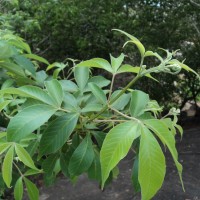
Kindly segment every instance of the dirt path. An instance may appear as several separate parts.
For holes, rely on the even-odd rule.
[[[167,173],[164,184],[160,191],[153,199],[156,200],[200,200],[200,127],[194,127],[196,128],[189,129],[184,132],[184,136],[182,141],[177,140],[177,146],[179,154],[179,161],[182,163],[184,171],[183,172],[183,179],[185,186],[185,194],[182,190],[179,180],[177,172],[170,155],[167,152]],[[69,180],[63,179],[58,180],[56,184],[52,187],[46,188],[41,188],[41,193],[40,200],[115,200],[139,200],[140,198],[138,195],[134,197],[130,180],[131,169],[132,161],[130,154],[126,159],[121,162],[120,167],[120,174],[117,180],[116,180],[103,192],[99,189],[98,185],[94,182],[89,181],[86,176],[81,176],[75,186],[72,186]]]

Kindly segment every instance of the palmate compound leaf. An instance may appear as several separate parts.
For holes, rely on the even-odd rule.
[[[148,119],[150,120],[145,120],[144,122],[147,127],[155,133],[162,142],[165,146],[166,145],[170,152],[177,168],[179,175],[183,190],[184,190],[184,187],[182,179],[182,166],[178,161],[178,154],[175,145],[175,138],[173,134],[174,133],[171,133],[165,124],[161,121],[157,119]]]
[[[102,174],[102,185],[101,187],[103,188],[108,177],[113,168],[118,164],[118,162],[126,156],[134,140],[135,139],[140,136],[141,132],[141,126],[138,122],[132,121],[128,121],[130,122],[125,122],[118,125],[111,129],[104,140],[100,154],[100,158]]]
[[[79,145],[76,149],[72,155],[72,156],[69,162],[69,168],[68,166],[69,173],[72,177],[75,176],[77,176],[88,170],[92,163],[94,159],[94,152],[92,144],[91,136],[88,133],[87,135]]]
[[[144,127],[143,126],[141,133],[140,145],[139,150],[139,177],[138,175],[140,185],[141,187],[142,200],[148,200],[152,198],[160,188],[161,187],[164,180],[164,178],[166,170],[165,158],[161,148],[159,144],[153,135],[148,128]]]
[[[40,143],[40,155],[51,154],[49,153],[54,153],[61,148],[68,139],[70,135],[73,131],[77,123],[77,122],[79,115],[76,113],[67,113],[67,114],[60,116],[53,121],[51,122],[42,135],[42,137]]]
[[[24,138],[25,137],[30,134],[42,125],[55,113],[57,109],[51,106],[42,104],[35,104],[37,105],[30,106],[26,108],[20,112],[11,119],[7,129],[7,140],[13,142],[13,141],[17,142]]]

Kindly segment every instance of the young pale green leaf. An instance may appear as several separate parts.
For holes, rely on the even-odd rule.
[[[165,124],[161,121],[157,119],[148,119],[150,120],[145,120],[144,122],[148,128],[152,130],[160,139],[163,143],[163,144],[167,146],[172,156],[178,171],[181,183],[184,191],[184,187],[182,179],[182,166],[178,161],[178,154],[175,145],[175,140],[174,136],[169,130]]]
[[[11,145],[11,143],[1,143],[0,146],[0,155],[8,149]]]
[[[141,191],[140,184],[138,178],[139,164],[139,162],[138,155],[137,155],[134,161],[132,172],[131,178],[134,189],[134,193],[135,191],[136,193]]]
[[[90,60],[84,61],[75,66],[78,67],[93,67],[103,69],[111,73],[113,73],[113,70],[110,64],[107,60],[100,58],[95,58]]]
[[[83,91],[88,81],[89,77],[89,69],[86,67],[75,67],[74,72],[74,76],[77,84],[80,90]]]
[[[39,191],[36,186],[35,184],[25,177],[23,177],[27,190],[29,199],[32,200],[39,200]]]
[[[19,141],[34,131],[42,125],[55,113],[57,109],[51,106],[42,104],[38,104],[26,108],[13,117],[10,121],[7,130],[7,140],[10,141],[15,141],[15,142]]]
[[[131,39],[131,40],[127,42],[131,42],[135,44],[139,50],[141,55],[141,57],[143,57],[145,53],[145,49],[143,45],[137,38],[133,36],[128,33],[127,33],[124,31],[117,29],[112,29],[119,32],[125,35],[130,39]],[[126,46],[126,43],[125,44]]]
[[[49,62],[45,59],[44,58],[34,54],[25,54],[24,56],[27,58],[35,60],[43,63],[49,65]]]
[[[99,102],[100,103],[104,104],[102,105],[106,104],[107,100],[106,96],[102,89],[99,87],[94,83],[90,83],[88,84],[92,92],[96,98]]]
[[[22,177],[20,177],[17,181],[14,188],[14,196],[15,200],[22,200],[23,196],[23,186]]]
[[[140,136],[140,127],[138,123],[134,121],[130,121],[118,125],[111,129],[108,134],[107,134],[102,146],[100,154],[100,158],[102,174],[102,188],[103,188],[106,181],[109,176],[109,175],[112,170],[118,163],[118,162],[126,156],[134,140],[135,139]]]
[[[42,171],[42,170],[28,169],[24,174],[24,176],[30,176],[35,175],[43,172]]]
[[[143,114],[147,105],[149,101],[149,95],[141,91],[137,90],[136,90],[132,92],[131,95],[130,111],[131,115],[135,117],[139,116]]]
[[[58,80],[54,80],[56,79],[49,81],[44,82],[46,83],[45,84],[47,90],[49,94],[55,101],[58,107],[60,107],[63,100],[63,92],[62,87]]]
[[[6,100],[2,102],[0,104],[0,113],[11,101],[10,100]]]
[[[179,61],[175,59],[174,59],[170,61],[169,60],[169,64],[177,64],[183,69],[189,72],[191,72],[195,74],[198,78],[200,77],[198,73],[197,73],[192,69],[188,66],[183,63],[182,63]]]
[[[125,56],[124,55],[123,53],[118,57],[117,58],[113,57],[110,53],[111,65],[112,67],[115,73],[116,73],[119,68],[121,65],[123,61]]]
[[[58,154],[52,154],[46,158],[42,164],[42,168],[46,174],[50,176],[50,174],[51,176],[55,167],[56,162],[58,159]]]
[[[38,170],[37,169],[31,157],[28,153],[21,145],[17,144],[15,144],[15,149],[16,153],[19,158],[24,164],[25,165],[33,169],[34,169]]]
[[[138,74],[140,70],[140,67],[134,67],[128,64],[125,64],[121,66],[117,72],[117,74],[124,73],[128,73],[129,72]],[[158,80],[153,77],[149,74],[145,74],[146,77],[153,79],[153,80],[158,82]]]
[[[72,155],[72,156],[69,162],[69,174],[72,176],[77,176],[88,170],[92,163],[94,158],[94,152],[91,139],[89,134],[87,134],[87,135],[79,145],[76,149]]]
[[[39,151],[40,149],[40,155],[51,154],[49,153],[54,153],[60,149],[65,143],[68,139],[70,135],[73,131],[77,123],[78,117],[79,117],[77,113],[68,113],[66,114],[58,117],[58,118],[51,122],[42,135],[42,137],[40,142],[40,146]]]
[[[21,67],[21,68],[26,70],[30,72],[34,77],[36,72],[36,71],[34,66],[32,62],[28,59],[25,57],[21,55],[15,55],[13,58],[16,64]]]
[[[142,129],[140,142],[139,155],[139,181],[141,188],[142,200],[148,200],[152,198],[160,188],[161,187],[164,180],[165,175],[166,171],[165,157],[164,156],[161,148],[159,144],[153,135],[149,130],[148,128],[144,127]]]
[[[10,186],[12,179],[12,168],[13,162],[14,150],[14,146],[11,146],[7,153],[6,153],[2,166],[2,173],[3,179],[6,184],[7,187],[10,188]]]
[[[146,51],[144,56],[147,57],[152,56],[158,58],[161,62],[162,64],[164,62],[163,58],[158,54],[154,52],[150,51]]]

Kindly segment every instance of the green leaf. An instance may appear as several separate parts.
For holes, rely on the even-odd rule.
[[[106,96],[101,88],[99,87],[94,83],[90,83],[88,84],[92,92],[98,101],[104,105],[106,104],[107,100]]]
[[[16,153],[19,158],[24,164],[25,165],[33,169],[34,169],[38,170],[37,169],[31,157],[28,153],[23,147],[18,144],[15,144],[15,149]]]
[[[73,82],[69,80],[60,80],[59,83],[61,84],[63,91],[67,91],[68,92],[73,93],[78,91],[78,89],[77,85]]]
[[[110,64],[107,60],[100,58],[93,58],[93,59],[85,61],[82,62],[76,65],[76,67],[93,67],[103,69],[111,73],[113,73],[113,70]]]
[[[44,58],[34,54],[25,54],[24,56],[27,58],[36,60],[37,61],[44,63],[48,65],[49,65],[49,62],[45,59]]]
[[[66,177],[67,177],[71,176],[69,174],[68,168],[69,164],[70,157],[71,159],[71,154],[67,153],[62,153],[60,157],[60,164],[62,172]]]
[[[40,155],[51,154],[49,153],[54,153],[62,147],[68,139],[71,134],[73,131],[77,123],[78,118],[78,114],[74,113],[68,113],[66,114],[61,116],[51,122],[42,135],[42,137],[40,143]]]
[[[134,192],[136,192],[136,193],[141,191],[140,184],[138,178],[139,164],[139,162],[138,155],[137,155],[134,161],[132,172],[131,179],[132,179],[132,183],[134,188]]]
[[[91,77],[88,81],[88,83],[93,82],[94,83],[101,88],[105,87],[109,85],[111,81],[101,76],[95,76]]]
[[[165,157],[159,144],[153,135],[149,130],[148,128],[144,127],[143,127],[141,135],[139,153],[139,180],[141,188],[142,200],[148,200],[152,198],[160,188],[161,187],[164,180],[165,175],[166,171]]]
[[[45,173],[50,176],[53,174],[53,171],[55,167],[56,162],[58,159],[58,154],[53,154],[51,155],[46,158],[42,164],[42,167]]]
[[[89,69],[85,67],[76,67],[74,70],[74,76],[77,84],[80,90],[81,90],[82,92],[85,87],[88,81],[89,77]]]
[[[20,177],[17,181],[14,188],[14,196],[15,200],[22,200],[23,196],[23,186],[22,177]]]
[[[118,163],[118,162],[126,156],[134,140],[135,139],[140,136],[140,128],[138,124],[134,121],[130,121],[118,125],[111,129],[108,134],[107,134],[102,146],[100,154],[100,158],[102,173],[102,188],[103,188],[106,181],[109,176],[109,175],[112,170]]]
[[[30,176],[38,174],[42,172],[42,170],[28,169],[24,174],[24,176]]]
[[[0,155],[8,149],[11,145],[11,143],[4,143],[0,144]]]
[[[91,112],[96,112],[101,111],[102,107],[103,108],[102,104],[96,103],[90,103],[88,104],[83,108],[81,110],[82,113]]]
[[[47,81],[46,80],[45,85],[48,92],[51,97],[56,101],[56,105],[59,107],[60,107],[63,100],[63,92],[62,87],[58,81],[54,79],[55,80]]]
[[[95,138],[100,148],[101,147],[102,147],[103,142],[106,136],[106,134],[104,132],[100,131],[93,131],[92,134]]]
[[[129,102],[130,101],[130,97],[131,97],[130,93],[126,94],[125,93],[119,97],[114,103],[112,103],[111,107],[112,107],[118,110],[123,110]],[[114,99],[121,91],[122,90],[116,90],[111,96],[111,100],[110,98],[111,102],[113,98]]]
[[[1,48],[0,55],[0,59],[2,60],[7,59],[11,57],[17,53],[15,48],[8,43],[9,42],[3,41],[1,39],[0,44],[0,50]]]
[[[27,190],[29,199],[32,200],[39,200],[39,192],[35,184],[25,177],[23,177]]]
[[[111,65],[112,67],[115,73],[116,73],[119,68],[121,65],[123,61],[125,56],[124,55],[123,53],[118,57],[117,58],[113,57],[110,53]]]
[[[149,101],[149,95],[141,91],[137,90],[136,90],[132,92],[131,95],[130,111],[131,115],[135,117],[139,116],[143,114],[147,105]]]
[[[117,29],[112,29],[114,30],[124,34],[125,35],[132,40],[128,41],[129,42],[131,42],[135,44],[139,50],[141,55],[141,57],[143,57],[145,53],[145,49],[142,43],[135,37],[129,34],[124,31]],[[124,47],[126,44],[125,42],[125,44]]]
[[[152,130],[160,139],[163,143],[163,144],[167,146],[172,156],[178,171],[180,179],[183,189],[184,191],[184,187],[182,179],[182,166],[178,161],[178,154],[175,145],[175,139],[173,134],[172,134],[164,123],[157,119],[148,119],[150,120],[145,120],[144,122],[148,128]]]
[[[34,66],[32,62],[28,59],[25,57],[21,55],[17,55],[13,57],[14,60],[16,64],[22,68],[23,69],[27,70],[33,75],[35,75],[36,71]]]
[[[24,70],[19,66],[13,63],[7,62],[0,62],[0,67],[1,67],[7,70],[12,73],[22,77],[26,76],[25,75]]]
[[[6,100],[2,102],[0,104],[0,113],[11,101],[10,100]]]
[[[140,67],[134,67],[128,64],[125,64],[121,66],[117,72],[117,74],[124,73],[129,73],[129,72],[138,74],[140,70]],[[158,82],[158,80],[153,77],[149,74],[145,74],[146,77],[153,79],[153,80]]]
[[[12,179],[12,166],[13,162],[14,150],[14,146],[11,146],[7,153],[6,153],[2,166],[2,173],[4,182],[5,182],[7,187],[10,188],[10,186]]]
[[[34,131],[42,125],[56,112],[56,108],[53,107],[48,105],[41,104],[37,104],[26,108],[13,117],[10,121],[7,130],[7,140],[10,141],[19,141]]]
[[[89,179],[94,180],[98,180],[96,181],[101,182],[101,172],[100,157],[99,152],[95,151],[95,154],[94,159],[92,163],[92,164],[88,170],[88,175]]]
[[[69,163],[69,172],[71,176],[77,176],[88,170],[92,163],[94,158],[94,153],[91,139],[89,134],[87,134],[87,135],[79,145],[76,149],[72,155],[72,156]]]

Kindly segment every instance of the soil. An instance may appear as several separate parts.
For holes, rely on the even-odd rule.
[[[179,179],[177,172],[172,159],[169,153],[170,152],[166,152],[167,162],[167,172],[164,183],[162,187],[158,193],[152,200],[200,200],[200,126],[196,125],[191,128],[191,124],[189,127],[185,126],[184,136],[181,142],[179,137],[177,140],[177,147],[179,154],[179,160],[183,166],[183,179],[185,187],[185,192],[183,192]],[[82,175],[74,187],[69,180],[63,178],[59,179],[55,185],[47,188],[43,186],[40,191],[40,200],[106,200],[137,200],[141,199],[139,195],[140,194],[134,195],[130,179],[130,177],[132,166],[132,155],[130,154],[123,160],[121,162],[119,166],[120,168],[120,174],[116,180],[115,180],[102,192],[99,188],[98,184],[87,179],[87,175]]]

